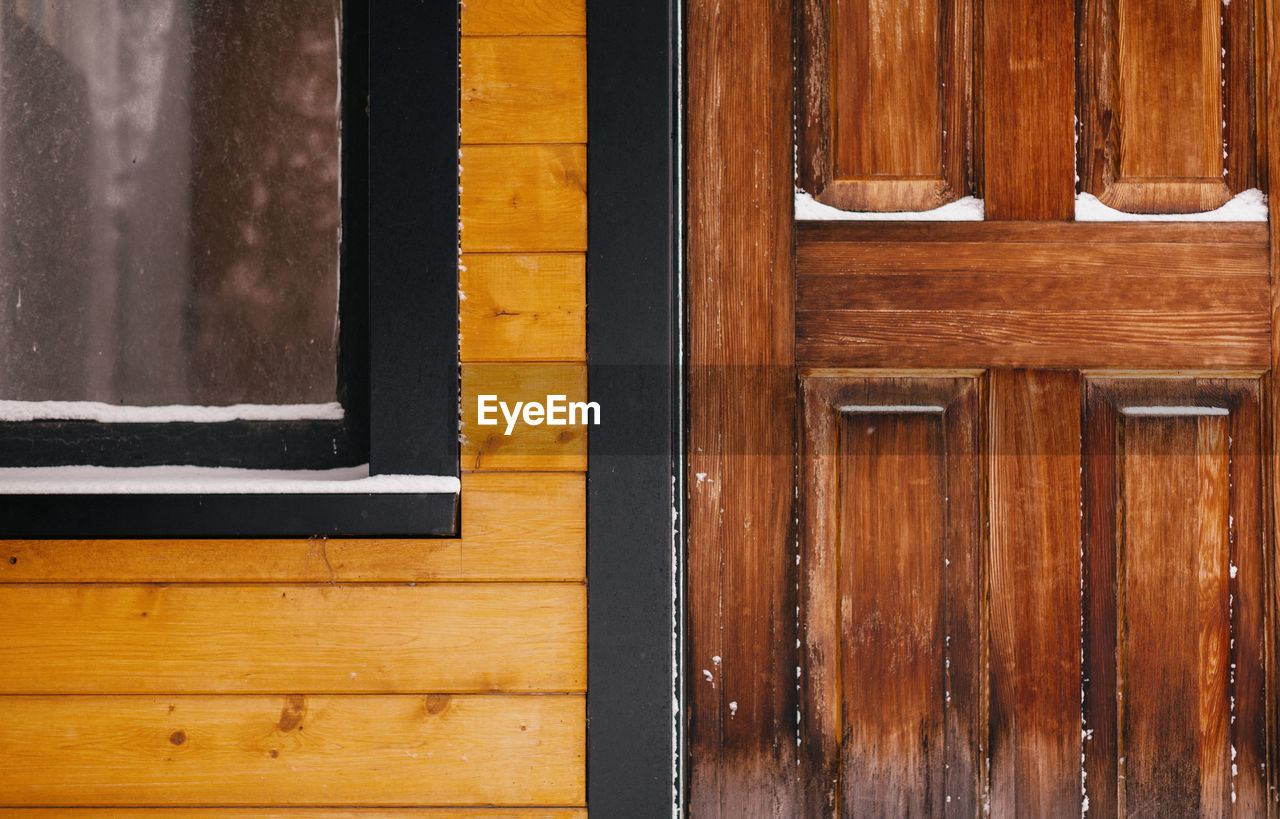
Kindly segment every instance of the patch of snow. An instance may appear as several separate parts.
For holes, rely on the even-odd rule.
[[[60,420],[93,421],[104,423],[215,423],[235,421],[340,420],[345,416],[341,403],[275,405],[241,404],[225,406],[199,406],[177,405],[155,406],[121,406],[101,402],[75,401],[34,401],[0,400],[0,422],[24,422],[42,420]]]
[[[847,211],[817,202],[809,193],[797,189],[795,196],[795,220],[801,221],[984,221],[985,201],[972,197],[965,197],[931,210],[896,212],[867,212]]]
[[[1182,221],[1205,222],[1265,222],[1268,218],[1267,196],[1254,187],[1239,193],[1223,206],[1213,211],[1179,214],[1138,214],[1119,211],[1104,204],[1091,194],[1083,193],[1077,195],[1075,206],[1075,220],[1093,222],[1130,221]]]
[[[837,408],[839,412],[854,413],[940,413],[945,412],[945,407],[933,405],[842,405]]]
[[[356,467],[326,470],[263,470],[219,467],[173,466],[122,467],[76,466],[0,468],[0,495],[44,494],[57,495],[92,494],[434,494],[457,493],[460,489],[460,479],[450,476],[386,475],[370,476],[366,465]]]
[[[1229,416],[1229,409],[1217,407],[1183,406],[1130,406],[1121,408],[1121,414],[1128,416],[1167,416],[1171,417],[1186,416]]]

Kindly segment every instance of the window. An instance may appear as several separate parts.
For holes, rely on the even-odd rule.
[[[457,439],[457,4],[415,4],[369,13],[367,1],[311,0],[272,4],[218,0],[4,0],[0,52],[0,175],[7,177],[0,212],[0,363],[0,461],[9,485],[0,502],[6,537],[226,535],[452,534],[456,515]],[[46,495],[22,468],[85,465],[116,468],[174,464],[271,470],[360,470],[365,463],[373,480],[347,485],[359,493],[266,482],[186,494],[142,494],[122,483],[101,492],[55,485]],[[401,480],[389,476],[437,476],[441,481]]]

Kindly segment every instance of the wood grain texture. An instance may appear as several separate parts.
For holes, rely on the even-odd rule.
[[[879,816],[977,814],[982,792],[985,726],[983,672],[983,528],[980,469],[980,395],[975,378],[855,377],[814,373],[803,378],[804,436],[802,463],[802,611],[804,652],[801,741],[817,775],[809,781],[805,815]]]
[[[799,172],[802,186],[821,202],[850,210],[897,211],[930,209],[969,193],[973,74],[972,3],[967,0],[937,0],[908,4],[879,0],[807,0],[799,6],[797,43]]]
[[[508,423],[499,408],[487,416],[498,424],[481,426],[478,421],[478,396],[494,395],[497,401],[505,401],[513,412],[517,401],[546,403],[549,395],[561,395],[571,402],[587,402],[586,366],[581,364],[503,363],[486,364],[471,363],[462,367],[462,428],[464,436],[461,461],[463,470],[551,470],[586,471],[586,426],[581,422],[582,414],[578,415],[579,423],[572,425],[525,424],[523,418],[515,424],[510,435],[506,434]]]
[[[0,638],[0,694],[113,693],[258,693],[300,691],[323,693],[452,692],[578,692],[586,689],[586,598],[582,584],[452,584],[305,586],[6,585],[0,588],[0,609],[6,612],[6,627]]]
[[[1205,379],[1134,379],[1091,379],[1086,392],[1085,617],[1085,771],[1091,809],[1120,815],[1263,815],[1267,808],[1264,590],[1266,583],[1262,544],[1262,456],[1258,382]],[[1123,407],[1184,406],[1183,415],[1125,414]]]
[[[981,54],[982,68],[983,153],[985,214],[986,220],[1071,220],[1074,213],[1074,18],[1074,0],[984,0]]]
[[[990,808],[993,816],[1080,816],[1081,807],[1080,652],[1080,379],[1074,372],[994,370],[989,373],[990,633]]]
[[[463,297],[460,302],[461,360],[465,362],[482,361],[586,361],[585,319],[586,287],[585,258],[580,254],[467,254],[462,257],[458,283]]]
[[[687,659],[692,676],[687,699],[690,813],[700,817],[747,817],[787,811],[798,802],[796,777],[795,519],[794,498],[796,397],[793,346],[792,212],[794,197],[792,151],[791,8],[775,0],[694,0],[686,6],[687,303],[688,307],[688,459]]]
[[[461,41],[461,139],[463,144],[492,143],[584,143],[586,139],[586,40],[578,37],[464,37]]]
[[[460,211],[462,226],[461,240],[463,252],[507,252],[586,251],[586,151],[583,145],[473,145],[463,147],[460,153],[461,175]]]
[[[1121,367],[1266,369],[1270,359],[1268,248],[1262,225],[1236,225],[1206,229],[1185,225],[1128,225],[1053,223],[896,226],[888,231],[861,226],[817,223],[799,228],[797,244],[797,357],[807,366],[928,367],[1034,366],[1039,367]]]
[[[1235,192],[1258,185],[1255,48],[1253,38],[1255,7],[1249,0],[1226,4],[1211,0],[1180,0],[1173,5],[1145,0],[1087,0],[1081,6],[1079,68],[1081,138],[1078,145],[1081,189],[1094,194],[1111,207],[1132,212],[1170,213],[1211,210],[1225,203]]]
[[[218,805],[340,806],[584,804],[585,699],[580,695],[534,696],[293,696],[3,697],[5,719],[0,722],[0,803],[7,806]]]
[[[461,32],[463,36],[508,35],[586,35],[586,17],[585,0],[467,0],[461,4]]]
[[[1273,273],[1271,287],[1272,352],[1270,373],[1263,383],[1262,413],[1266,424],[1264,440],[1268,455],[1264,460],[1264,473],[1267,484],[1264,500],[1265,523],[1263,568],[1266,581],[1263,585],[1267,608],[1265,624],[1265,677],[1269,700],[1264,720],[1267,736],[1268,793],[1274,799],[1280,788],[1280,754],[1277,750],[1280,721],[1280,632],[1275,619],[1280,616],[1280,564],[1276,552],[1280,539],[1280,331],[1280,276]],[[1260,0],[1256,42],[1260,52],[1259,143],[1262,149],[1259,171],[1267,191],[1271,181],[1280,180],[1280,104],[1273,102],[1280,99],[1280,0]],[[1280,207],[1269,207],[1270,262],[1272,271],[1280,271]]]
[[[585,576],[585,480],[582,474],[510,473],[463,473],[461,499],[463,525],[460,539],[439,539],[175,540],[0,541],[0,583],[81,582],[132,583],[230,582],[333,583],[452,580],[582,580]]]
[[[0,819],[209,819],[213,817],[227,817],[231,819],[289,819],[293,817],[313,817],[317,819],[587,819],[587,810],[579,808],[557,808],[547,807],[525,808],[240,808],[161,808],[131,807],[127,808],[0,808]]]

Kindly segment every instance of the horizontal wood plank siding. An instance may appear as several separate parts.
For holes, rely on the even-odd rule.
[[[451,539],[0,541],[0,606],[8,624],[0,644],[0,819],[123,817],[263,819],[267,817],[470,819],[584,819],[586,718],[585,451],[582,427],[525,427],[509,438],[472,423],[465,427],[460,537]],[[585,395],[586,200],[585,7],[583,0],[468,0],[462,7],[460,340],[464,396],[493,391],[506,400]]]
[[[4,637],[0,644],[0,693],[113,693],[400,692],[585,691],[585,588],[580,584],[444,584],[383,586],[146,586],[77,585],[0,587],[0,611],[6,611]]]
[[[310,819],[587,819],[586,809],[541,807],[531,808],[226,808],[138,808],[0,808],[0,819],[223,819],[290,819],[294,817]]]
[[[132,583],[232,582],[331,583],[463,580],[583,580],[585,576],[585,483],[582,474],[508,473],[464,473],[461,492],[462,536],[456,539],[181,540],[11,541],[0,543],[0,583],[83,582]]]
[[[466,0],[461,7],[461,27],[464,38],[474,36],[571,35],[586,36],[586,17],[585,0]]]
[[[381,696],[174,696],[134,697],[3,697],[0,738],[5,764],[0,767],[0,805],[102,806],[155,803],[181,805],[488,805],[575,805],[583,800],[584,699],[581,695]]]
[[[553,143],[584,143],[586,139],[586,41],[579,37],[473,37],[467,39],[461,58],[463,74],[461,136],[464,144],[544,142]]]
[[[586,296],[585,257],[578,253],[532,254],[464,254],[461,275],[464,286],[460,305],[461,357],[462,362],[507,361],[516,356],[525,361],[586,361],[585,312]]]
[[[461,154],[461,183],[462,244],[464,252],[586,251],[586,145],[464,145]]]

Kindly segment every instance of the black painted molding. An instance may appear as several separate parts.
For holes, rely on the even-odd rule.
[[[588,804],[593,817],[670,817],[677,796],[673,764],[679,747],[674,735],[673,588],[679,561],[673,558],[673,529],[679,528],[682,445],[678,253],[677,118],[677,5],[674,0],[588,1],[588,395],[602,406],[602,423],[588,434]]]

